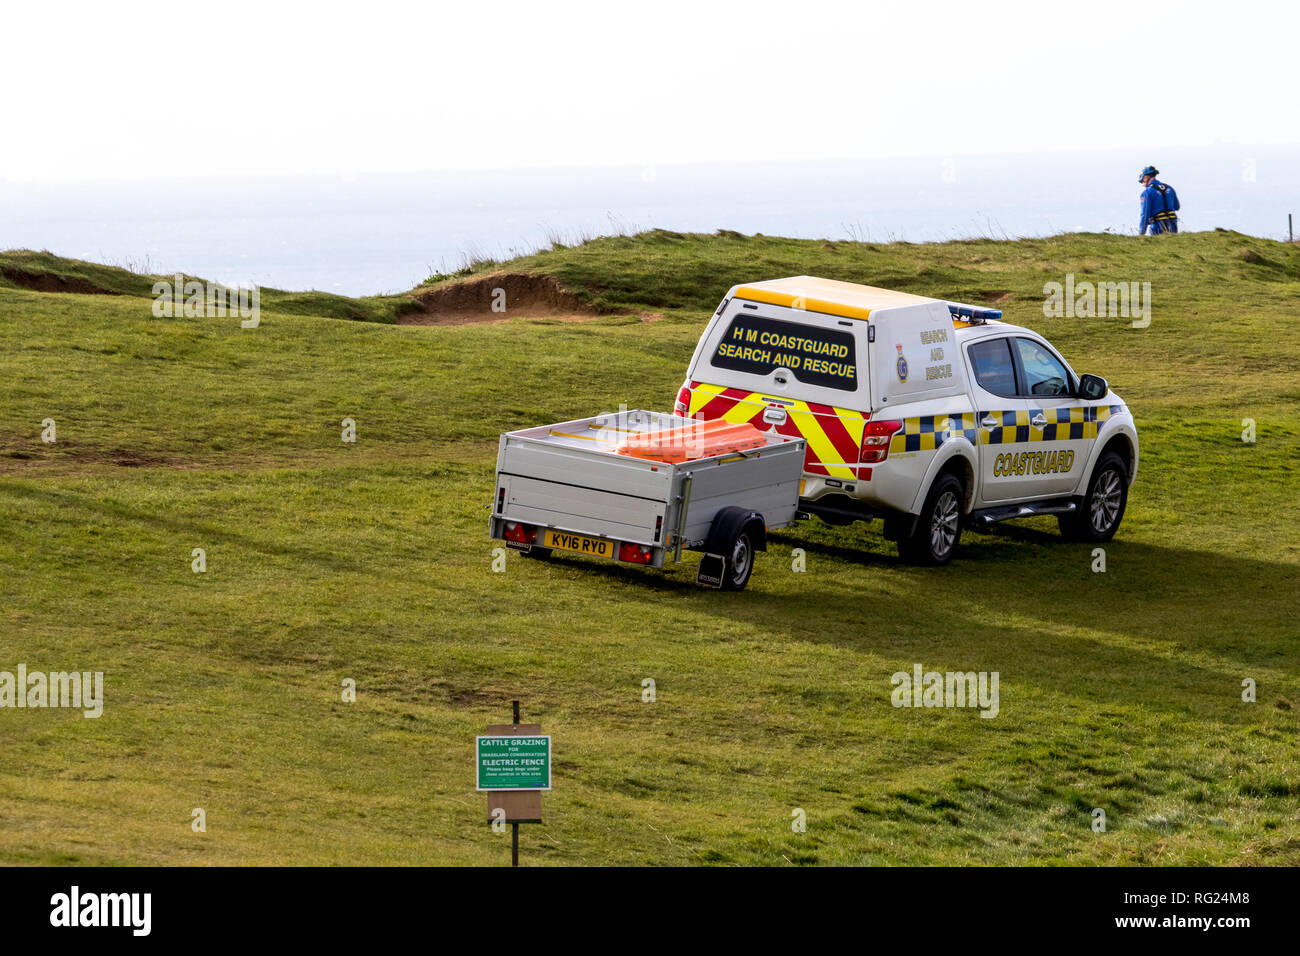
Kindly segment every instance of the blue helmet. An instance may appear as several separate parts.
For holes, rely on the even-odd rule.
[[[1139,183],[1147,176],[1154,176],[1158,175],[1158,171],[1154,166],[1148,165],[1142,171],[1139,177]]]

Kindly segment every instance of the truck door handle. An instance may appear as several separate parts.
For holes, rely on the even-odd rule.
[[[1046,419],[1042,414],[1038,414],[1031,420],[1031,424],[1035,427],[1041,428],[1047,424]]]
[[[993,428],[998,426],[999,420],[992,415],[985,415],[980,423],[986,428]]]

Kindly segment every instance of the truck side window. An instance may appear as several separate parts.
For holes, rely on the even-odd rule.
[[[1028,394],[1032,396],[1070,395],[1070,376],[1062,363],[1044,347],[1035,341],[1022,337],[1016,337],[1015,342],[1018,349],[1025,375]]]
[[[968,353],[977,384],[986,391],[999,396],[1012,397],[1016,396],[1015,368],[1009,342],[1006,338],[998,338],[972,344],[968,349]]]

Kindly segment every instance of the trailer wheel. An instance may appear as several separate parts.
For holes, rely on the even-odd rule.
[[[754,544],[750,531],[745,528],[735,536],[727,553],[727,567],[722,586],[723,590],[741,591],[745,588],[752,573],[754,562]]]
[[[766,525],[760,513],[737,507],[728,507],[719,511],[714,517],[705,551],[726,558],[726,570],[722,577],[721,589],[739,591],[745,588],[752,573],[756,551],[766,549]]]

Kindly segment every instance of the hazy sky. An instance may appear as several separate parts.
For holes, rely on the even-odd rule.
[[[48,179],[256,173],[403,171],[551,165],[636,164],[984,153],[1299,141],[1300,2],[1076,3],[916,0],[906,3],[741,2],[459,2],[314,4],[127,2],[6,4],[0,74],[5,106],[0,133],[0,179]]]

